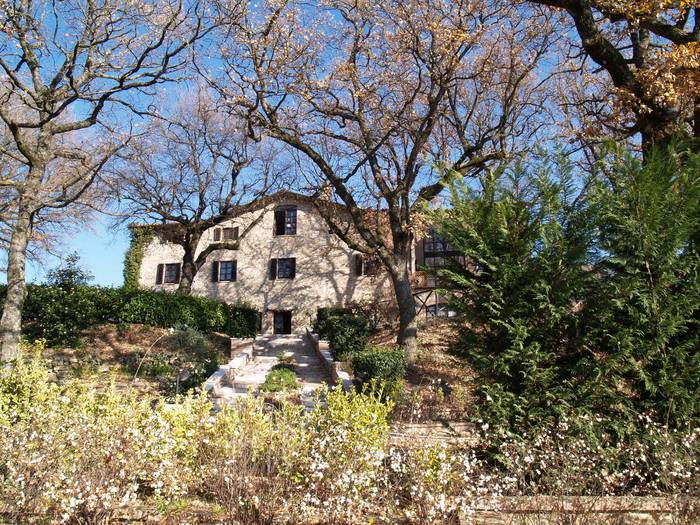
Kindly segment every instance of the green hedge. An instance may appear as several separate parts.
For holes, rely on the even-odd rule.
[[[316,320],[313,327],[314,332],[318,334],[321,339],[328,340],[334,328],[335,318],[346,315],[350,312],[342,308],[336,307],[322,307],[317,309],[317,313]]]
[[[321,338],[329,340],[329,349],[334,359],[342,361],[350,358],[355,354],[362,351],[366,348],[370,333],[369,322],[365,317],[353,314],[346,310],[338,308],[318,308],[317,318],[314,328]]]
[[[270,370],[260,388],[261,392],[277,393],[278,392],[291,391],[299,389],[300,384],[297,374],[290,368],[284,365],[277,365]]]
[[[137,323],[161,327],[171,327],[177,325],[185,325],[203,332],[221,332],[233,337],[251,337],[258,331],[261,314],[250,306],[239,304],[227,304],[207,298],[138,289],[116,288],[106,288],[80,285],[68,289],[54,286],[40,285],[28,285],[28,292],[23,311],[23,334],[30,339],[45,338],[50,346],[74,345],[78,343],[81,331],[90,327],[108,322],[121,323]],[[4,302],[5,286],[0,289],[0,297]]]
[[[361,383],[366,383],[376,381],[383,383],[393,383],[404,378],[406,372],[407,360],[405,352],[401,349],[391,349],[380,347],[371,347],[352,355],[352,362],[353,371]]]

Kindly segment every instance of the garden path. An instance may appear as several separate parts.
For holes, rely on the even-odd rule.
[[[296,364],[295,370],[302,384],[301,399],[304,406],[312,406],[315,393],[323,384],[330,383],[330,378],[315,352],[305,337],[301,335],[291,335],[264,335],[256,337],[254,344],[254,358],[236,373],[231,386],[225,386],[221,388],[221,401],[232,402],[251,391],[254,395],[258,395],[260,386],[265,380],[267,374],[279,361],[279,355],[283,354],[292,358]]]

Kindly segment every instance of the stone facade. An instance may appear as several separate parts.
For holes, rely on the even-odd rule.
[[[339,306],[355,301],[391,300],[393,293],[390,278],[383,270],[374,275],[357,275],[355,267],[355,252],[330,231],[325,222],[309,200],[291,193],[283,193],[280,198],[269,199],[269,203],[217,226],[217,228],[238,227],[238,232],[244,232],[251,223],[256,222],[241,239],[239,250],[219,250],[210,254],[193,282],[192,293],[231,303],[245,302],[259,309],[263,314],[262,332],[269,333],[273,330],[275,312],[291,312],[291,332],[301,333],[314,322],[318,307]],[[181,262],[184,250],[180,246],[163,242],[156,236],[145,248],[139,275],[139,286],[166,291],[175,291],[178,285],[174,283],[158,284],[158,266]],[[285,206],[296,208],[296,234],[275,235],[275,210]],[[295,258],[295,274],[293,278],[270,279],[270,260],[279,258]],[[216,281],[213,277],[215,261],[236,261],[236,281]],[[200,250],[214,241],[214,228],[210,228],[202,237]]]

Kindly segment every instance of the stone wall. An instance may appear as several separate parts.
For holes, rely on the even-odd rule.
[[[351,374],[346,371],[342,370],[343,363],[334,360],[330,351],[328,341],[319,339],[319,335],[311,332],[307,328],[306,336],[310,344],[318,356],[321,362],[330,376],[333,383],[341,386],[345,392],[352,391],[354,383]]]

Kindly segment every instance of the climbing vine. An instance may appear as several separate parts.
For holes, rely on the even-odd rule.
[[[153,228],[148,226],[130,226],[130,234],[131,238],[130,245],[125,254],[123,274],[125,288],[139,288],[139,279],[140,269],[144,254],[144,249],[150,242],[154,235]]]

